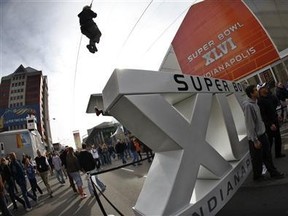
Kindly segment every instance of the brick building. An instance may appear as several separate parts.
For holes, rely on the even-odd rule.
[[[52,144],[50,127],[49,120],[48,97],[48,91],[47,76],[43,76],[42,71],[39,71],[30,67],[26,67],[26,68],[22,65],[20,65],[15,72],[7,76],[1,77],[0,92],[0,131],[8,131],[22,129],[27,129],[27,124],[26,117],[30,114],[34,114],[37,119],[37,128],[44,142],[49,146]]]

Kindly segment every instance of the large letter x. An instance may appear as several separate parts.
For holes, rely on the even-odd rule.
[[[176,210],[181,210],[189,205],[197,177],[200,165],[204,166],[214,174],[220,178],[231,169],[231,165],[226,161],[222,157],[206,140],[206,135],[212,103],[213,94],[209,93],[201,93],[195,95],[194,106],[191,110],[192,114],[189,120],[180,113],[160,94],[134,95],[126,95],[121,97],[110,110],[110,114],[117,118],[120,122],[157,153],[155,157],[142,190],[134,209],[141,214],[150,215],[174,215]],[[133,116],[133,121],[126,117]]]

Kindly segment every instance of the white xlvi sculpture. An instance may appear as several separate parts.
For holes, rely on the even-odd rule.
[[[251,170],[251,163],[249,155],[244,118],[241,104],[245,94],[240,84],[224,80],[172,73],[138,70],[120,70],[116,69],[113,73],[102,92],[103,98],[104,111],[114,117],[137,137],[155,152],[155,156],[139,197],[133,209],[136,215],[215,215],[228,201],[242,184]]]

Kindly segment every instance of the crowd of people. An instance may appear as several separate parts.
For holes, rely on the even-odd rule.
[[[96,187],[102,192],[106,191],[106,186],[98,177],[95,173],[107,165],[112,164],[112,161],[121,159],[124,164],[131,159],[134,166],[141,165],[140,161],[142,158],[141,152],[146,152],[148,158],[148,162],[151,162],[153,158],[152,150],[135,137],[131,137],[127,140],[117,140],[115,146],[106,144],[98,145],[87,145],[83,142],[81,151],[76,151],[71,147],[67,146],[59,152],[48,153],[44,154],[37,150],[37,155],[34,159],[27,155],[23,154],[22,161],[13,151],[8,156],[0,158],[0,208],[3,215],[11,216],[13,212],[7,206],[12,202],[14,210],[18,209],[18,203],[20,203],[26,211],[31,211],[32,207],[31,202],[37,203],[39,195],[47,191],[48,197],[53,198],[53,191],[49,183],[51,174],[55,176],[60,185],[64,186],[69,179],[69,185],[75,194],[79,194],[81,199],[85,199],[87,195],[83,188],[83,183],[81,174],[85,173],[87,181],[88,189],[90,196],[95,196],[96,189],[92,182],[96,182]],[[45,185],[46,191],[38,185],[37,178],[37,174]],[[30,187],[27,184],[29,181]]]

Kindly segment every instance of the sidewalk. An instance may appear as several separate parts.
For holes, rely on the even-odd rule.
[[[71,187],[70,188],[68,178],[65,185],[60,185],[57,180],[54,173],[54,176],[50,176],[50,184],[53,191],[53,198],[50,198],[42,181],[39,185],[43,190],[43,195],[39,196],[38,204],[31,200],[32,210],[28,213],[19,203],[18,210],[11,210],[14,216],[36,216],[40,215],[47,216],[100,216],[103,214],[95,198],[90,196],[87,186],[86,174],[82,174],[83,186],[85,192],[87,193],[88,197],[82,200],[79,195],[74,193]],[[134,215],[132,208],[134,206],[140,192],[143,184],[146,178],[147,172],[151,164],[144,160],[141,166],[128,166],[128,167],[102,174],[98,176],[107,187],[104,194],[120,211],[123,215],[127,216]],[[108,215],[119,215],[108,203],[103,196],[99,196],[105,210]],[[116,160],[110,165],[102,168],[107,169],[111,166],[117,166],[122,164],[120,160]],[[12,209],[11,205],[10,209]]]
[[[217,216],[288,216],[288,124],[286,123],[281,127],[281,131],[284,153],[287,157],[276,159],[272,153],[275,166],[281,171],[287,175],[284,179],[274,180],[269,180],[261,182],[254,182],[252,176],[252,172],[241,187],[231,199],[224,207],[223,209],[218,212]],[[272,150],[273,153],[273,147]]]

